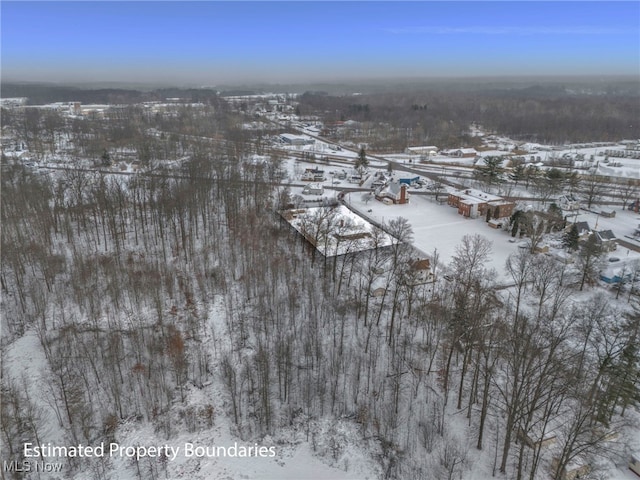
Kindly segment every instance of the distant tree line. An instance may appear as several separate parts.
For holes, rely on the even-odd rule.
[[[398,147],[423,144],[452,145],[451,137],[457,138],[458,145],[468,143],[469,138],[464,138],[471,123],[478,123],[488,130],[512,137],[517,140],[556,144],[568,142],[611,141],[640,137],[640,126],[636,120],[640,115],[640,103],[637,96],[625,95],[572,95],[525,89],[517,90],[458,92],[439,91],[425,92],[398,91],[358,96],[358,104],[353,104],[354,97],[305,94],[301,96],[300,111],[304,114],[321,114],[327,122],[339,120],[353,120],[370,124],[382,123],[405,133]]]
[[[172,88],[150,89],[144,90],[121,88],[84,88],[50,84],[2,82],[2,94],[3,98],[18,97],[28,97],[28,105],[39,105],[56,102],[71,102],[76,101],[89,104],[128,104],[141,103],[147,101],[161,101],[167,98],[182,98],[190,102],[210,103],[218,97],[217,91],[210,89],[190,89]]]

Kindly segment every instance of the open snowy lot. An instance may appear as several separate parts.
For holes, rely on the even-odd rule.
[[[414,236],[414,246],[419,249],[427,255],[433,255],[435,248],[440,256],[440,262],[449,263],[455,253],[456,249],[464,235],[477,233],[484,236],[493,243],[493,252],[488,266],[495,269],[500,277],[506,282],[507,278],[504,269],[506,260],[509,255],[518,251],[519,245],[526,245],[526,239],[513,243],[509,242],[512,238],[507,232],[491,228],[480,218],[472,219],[464,217],[458,214],[456,209],[445,204],[440,205],[431,197],[415,195],[411,196],[409,204],[401,205],[386,205],[373,199],[368,202],[362,199],[362,194],[352,193],[346,196],[346,202],[352,207],[356,209],[364,216],[383,223],[395,218],[402,217],[406,218],[413,228]]]

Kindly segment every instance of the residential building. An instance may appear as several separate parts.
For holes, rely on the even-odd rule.
[[[611,230],[602,230],[595,233],[596,237],[596,243],[605,251],[610,252],[616,250],[617,246],[617,240],[615,236]]]
[[[446,155],[459,158],[475,158],[479,153],[473,148],[464,148],[460,149],[448,150],[442,153]]]
[[[449,193],[448,198],[448,205],[458,208],[458,213],[466,217],[473,218],[486,215],[488,210],[490,210],[491,218],[495,219],[506,218],[511,216],[515,207],[515,203],[506,200],[499,196],[477,190],[469,189]]]
[[[408,186],[406,184],[402,184],[396,181],[392,181],[387,185],[377,190],[375,196],[377,200],[385,202],[385,199],[394,204],[405,204],[409,202]]]
[[[565,212],[572,212],[580,210],[580,201],[571,195],[563,195],[558,198],[557,205]]]
[[[579,222],[575,223],[578,233],[579,239],[580,241],[584,241],[588,238],[591,233],[591,229],[587,221],[581,221],[583,222]]]
[[[316,168],[307,168],[303,174],[301,178],[302,181],[306,181],[319,182],[326,180],[325,179],[324,171]]]
[[[415,147],[406,147],[405,153],[417,155],[427,155],[427,156],[436,154],[438,150],[436,146],[417,146]]]
[[[306,195],[323,195],[324,193],[324,188],[321,184],[315,183],[311,183],[313,184],[306,185],[303,189],[302,193]]]

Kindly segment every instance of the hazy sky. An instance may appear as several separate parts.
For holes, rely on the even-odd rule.
[[[394,77],[512,75],[640,74],[640,2],[482,2],[307,2],[15,2],[1,1],[1,58],[3,80],[63,81],[112,81],[208,84],[237,81],[292,82]]]

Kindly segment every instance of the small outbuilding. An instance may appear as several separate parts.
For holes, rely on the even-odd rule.
[[[280,140],[285,144],[297,146],[313,144],[315,143],[315,139],[305,136],[286,133],[280,135]]]
[[[321,184],[315,183],[311,183],[313,184],[306,185],[303,189],[302,193],[306,195],[323,195],[324,193],[324,188]]]
[[[604,230],[596,232],[596,243],[605,251],[610,252],[616,250],[617,246],[617,240],[615,236],[611,230]]]

